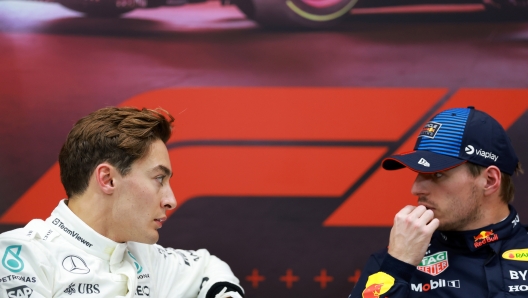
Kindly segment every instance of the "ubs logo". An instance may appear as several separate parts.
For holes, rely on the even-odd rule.
[[[76,288],[76,283],[71,283],[64,291],[65,294],[71,295],[75,293],[84,294],[100,294],[99,285],[100,284],[93,284],[79,283]]]
[[[90,270],[87,266],[84,260],[77,256],[72,255],[65,257],[62,263],[63,268],[67,271],[74,274],[86,274],[90,272]]]

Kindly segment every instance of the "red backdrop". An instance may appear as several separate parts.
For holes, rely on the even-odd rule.
[[[298,295],[319,293],[323,298],[328,295],[343,296],[350,290],[370,252],[386,245],[388,231],[395,213],[406,204],[414,204],[416,200],[409,192],[415,174],[408,170],[390,172],[379,169],[380,161],[392,153],[412,150],[418,132],[431,116],[443,109],[473,105],[489,113],[503,124],[514,140],[526,138],[528,118],[528,90],[496,89],[462,89],[450,94],[447,89],[374,88],[173,88],[152,91],[135,96],[119,105],[168,109],[176,118],[174,133],[168,144],[174,175],[171,181],[179,205],[162,231],[161,244],[181,248],[206,247],[228,261],[251,297],[269,297],[278,291]],[[56,163],[6,210],[0,219],[1,224],[24,224],[33,218],[45,218],[64,195]],[[519,192],[515,198],[521,215],[528,215],[526,192]],[[525,148],[517,148],[522,160],[528,160]],[[526,184],[526,177],[518,177],[516,184]]]

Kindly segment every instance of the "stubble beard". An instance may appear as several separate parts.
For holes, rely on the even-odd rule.
[[[453,219],[449,221],[444,220],[440,220],[438,230],[443,231],[463,231],[468,230],[467,227],[468,225],[481,219],[483,215],[482,214],[480,201],[478,200],[478,196],[477,187],[473,185],[470,195],[464,203],[458,198],[453,198],[450,200],[453,204],[450,209],[453,215],[449,217]]]

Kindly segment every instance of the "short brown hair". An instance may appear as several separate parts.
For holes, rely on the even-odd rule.
[[[501,171],[501,184],[499,196],[501,197],[502,201],[508,204],[509,203],[513,202],[515,189],[514,186],[512,176],[505,173]],[[471,174],[475,177],[479,175],[485,167],[468,162],[466,164]],[[518,162],[515,171],[518,174],[522,174],[523,170],[520,162]]]
[[[130,170],[132,163],[145,155],[153,142],[159,138],[165,143],[169,140],[174,119],[168,112],[162,109],[151,110],[144,108],[140,110],[132,107],[107,107],[96,111],[81,119],[77,122],[69,133],[59,155],[60,174],[62,183],[66,191],[68,198],[82,194],[88,186],[90,177],[97,166],[103,162],[107,162],[116,167],[121,175],[126,175]]]

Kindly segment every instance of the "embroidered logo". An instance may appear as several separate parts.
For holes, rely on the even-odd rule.
[[[7,247],[3,256],[2,260],[2,264],[5,268],[14,273],[16,273],[22,271],[24,267],[24,263],[22,259],[20,258],[20,254],[22,249],[22,245],[14,245]]]
[[[7,289],[6,290],[7,294],[9,298],[30,298],[33,292],[33,290],[27,286],[21,286],[13,288]]]
[[[423,258],[421,262],[417,267],[418,270],[431,275],[434,276],[438,275],[444,271],[449,267],[448,256],[447,251],[442,251]]]
[[[528,261],[528,248],[524,248],[526,249],[519,249],[509,250],[503,253],[502,256],[504,259],[516,261]]]
[[[431,279],[429,283],[423,283],[415,284],[411,283],[411,290],[417,292],[427,292],[431,290],[440,289],[446,287],[456,288],[460,288],[460,280],[448,280],[440,279],[436,281]]]
[[[90,272],[90,270],[87,266],[84,260],[77,256],[72,255],[65,257],[62,263],[63,268],[67,271],[74,274],[86,274]]]
[[[425,125],[419,135],[419,137],[425,137],[429,138],[434,139],[437,133],[442,125],[443,124],[431,121]]]
[[[69,288],[65,289],[64,293],[71,295],[76,292],[74,288],[76,286],[74,285],[76,284],[72,283],[67,287]]]
[[[134,264],[137,270],[137,274],[141,273],[143,268],[142,267],[137,261],[137,259],[129,252],[131,251],[128,251],[128,255],[134,260]]]
[[[513,229],[520,221],[519,216],[517,215],[514,219],[513,221],[512,219]]]
[[[383,272],[378,272],[369,276],[364,290],[362,293],[362,298],[377,298],[381,295],[384,294],[390,290],[394,284],[395,280],[393,277]]]
[[[369,286],[363,291],[362,296],[364,298],[379,298],[380,293],[381,295],[381,290],[384,285],[385,284],[373,284]]]
[[[490,243],[498,240],[499,238],[497,234],[493,233],[493,229],[489,231],[482,231],[476,236],[474,236],[474,247],[477,248]]]
[[[467,145],[465,148],[465,152],[469,155],[472,155],[473,154],[475,150],[473,146],[471,145]]]
[[[418,162],[418,164],[422,165],[426,167],[430,167],[430,163],[426,160],[423,158],[421,158]]]

